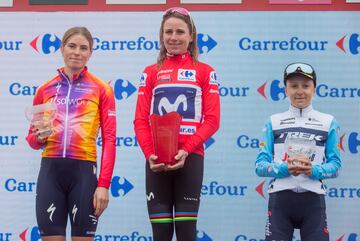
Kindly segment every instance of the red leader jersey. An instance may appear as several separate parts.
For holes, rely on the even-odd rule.
[[[114,167],[116,148],[115,144],[116,136],[116,118],[114,94],[110,85],[88,72],[86,67],[78,76],[73,76],[71,81],[61,68],[58,71],[58,75],[52,79],[43,84],[38,88],[33,101],[33,105],[51,102],[55,103],[57,107],[57,114],[53,124],[54,130],[45,143],[39,143],[30,128],[26,139],[31,147],[35,149],[43,148],[42,156],[52,158],[68,158],[96,162],[97,155],[96,144],[99,128],[101,129],[102,145],[101,166],[99,176],[98,186],[109,188]]]
[[[209,138],[218,130],[220,123],[220,102],[218,84],[216,78],[216,74],[213,68],[206,64],[201,62],[194,62],[193,58],[187,53],[181,55],[171,56],[167,56],[162,65],[153,64],[145,68],[139,85],[138,94],[134,124],[135,132],[140,146],[147,160],[154,151],[151,130],[149,122],[149,117],[152,113],[162,115],[174,111],[178,112],[182,117],[179,133],[179,144],[178,148],[184,150],[189,153],[194,153],[204,156],[204,150],[203,143]]]

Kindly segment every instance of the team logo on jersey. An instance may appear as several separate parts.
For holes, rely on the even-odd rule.
[[[216,72],[214,71],[213,70],[210,74],[210,79],[209,84],[214,84],[218,85]]]
[[[197,104],[197,88],[192,86],[179,86],[175,87],[168,85],[163,85],[163,86],[156,88],[154,92],[154,99],[152,105],[152,113],[163,115],[170,112],[175,111],[179,113],[183,118],[183,120],[194,121],[200,121],[200,108]]]
[[[139,86],[146,86],[147,73],[146,75],[146,73],[142,73],[140,80]]]
[[[178,80],[191,81],[195,81],[196,79],[196,70],[180,69],[178,71]]]

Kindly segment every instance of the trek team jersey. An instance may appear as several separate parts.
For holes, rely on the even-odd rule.
[[[187,53],[182,55],[168,56],[161,66],[155,64],[147,67],[142,75],[138,91],[138,97],[134,122],[136,135],[147,160],[154,152],[151,131],[149,123],[149,115],[156,114],[162,115],[174,111],[178,112],[182,117],[179,135],[179,149],[182,149],[189,153],[195,153],[204,156],[204,150],[203,143],[214,134],[219,127],[220,109],[220,102],[218,85],[215,70],[208,65],[200,62],[195,63],[192,57]]]
[[[260,146],[261,148],[256,160],[256,171],[257,175],[265,177],[275,177],[270,183],[268,191],[270,193],[288,189],[297,192],[311,191],[320,194],[325,194],[326,188],[321,179],[337,177],[341,166],[339,147],[339,127],[335,119],[330,115],[319,112],[313,109],[311,105],[308,108],[300,109],[290,106],[289,110],[285,112],[272,115],[265,125],[263,132],[263,141]],[[288,135],[294,136],[315,141],[316,145],[315,149],[315,153],[312,157],[312,174],[310,177],[304,174],[293,176],[289,172],[286,160],[287,156],[284,143]]]
[[[109,187],[114,166],[115,158],[116,122],[116,117],[114,95],[112,88],[108,84],[91,74],[85,69],[77,76],[73,76],[72,82],[66,75],[63,69],[58,70],[59,74],[54,78],[39,86],[34,98],[33,105],[51,102],[55,103],[57,107],[57,114],[53,124],[53,132],[44,144],[38,142],[36,137],[30,129],[26,139],[32,148],[37,149],[43,148],[42,157],[53,158],[68,158],[96,162],[97,155],[96,148],[96,144],[99,128],[101,129],[102,145],[101,167],[99,177],[98,186]]]

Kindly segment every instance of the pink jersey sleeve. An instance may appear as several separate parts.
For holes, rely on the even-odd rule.
[[[109,188],[111,181],[112,176],[115,162],[116,151],[116,147],[115,143],[116,139],[116,118],[115,103],[114,94],[112,89],[109,85],[105,85],[101,93],[99,105],[100,115],[100,125],[102,141],[102,145],[101,166],[99,175],[98,186]]]
[[[152,81],[153,76],[152,75],[151,66],[146,68],[141,78],[140,84],[138,90],[138,95],[135,114],[134,127],[135,133],[138,140],[140,146],[144,154],[146,159],[148,160],[149,156],[154,153],[152,138],[151,131],[149,123],[149,118],[151,105],[152,93],[153,86]]]
[[[26,140],[30,146],[32,148],[36,150],[37,150],[41,148],[46,144],[38,142],[37,138],[36,137],[31,130],[31,123],[28,132],[28,134],[26,138]],[[34,97],[33,101],[33,105],[43,104],[42,103],[42,92],[40,87],[39,87]]]
[[[204,65],[202,72],[203,74],[201,83],[202,93],[203,120],[203,122],[194,134],[189,138],[187,140],[183,147],[183,149],[189,153],[192,153],[218,130],[220,125],[220,101],[218,85],[215,72],[209,65]]]

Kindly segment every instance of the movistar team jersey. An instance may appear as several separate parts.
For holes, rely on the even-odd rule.
[[[219,127],[220,113],[220,102],[218,86],[214,69],[208,65],[200,62],[195,63],[190,55],[187,53],[182,55],[172,56],[168,56],[161,66],[155,64],[147,67],[142,75],[138,91],[138,97],[134,122],[136,135],[146,159],[154,152],[151,131],[149,124],[149,116],[154,113],[161,115],[174,111],[178,112],[182,116],[182,120],[179,132],[179,149],[183,149],[189,153],[196,153],[204,156],[204,150],[203,143],[214,134]]]
[[[47,140],[45,144],[39,143],[30,129],[27,138],[26,138],[32,148],[37,149],[44,148],[41,156],[51,158],[68,158],[96,162],[97,155],[96,148],[96,144],[99,128],[101,129],[102,147],[101,167],[99,177],[99,186],[109,187],[113,170],[115,158],[116,122],[115,104],[113,90],[108,84],[91,74],[85,69],[78,76],[74,76],[72,81],[65,74],[63,69],[58,70],[59,75],[39,86],[35,95],[33,103],[34,105],[51,102],[55,103],[57,107],[57,115],[54,121],[54,130]]]
[[[339,127],[335,119],[330,115],[319,112],[313,109],[311,105],[304,109],[300,109],[290,106],[289,110],[285,112],[273,115],[267,121],[263,130],[263,140],[260,151],[256,160],[256,171],[257,175],[265,177],[273,177],[274,179],[270,182],[268,191],[270,193],[288,189],[298,192],[311,191],[323,195],[326,191],[325,186],[322,182],[323,179],[337,177],[341,166],[339,147]],[[310,177],[304,174],[294,176],[289,173],[286,160],[287,156],[284,143],[288,135],[300,137],[305,139],[314,140],[316,144],[315,151],[312,160],[312,174]]]

